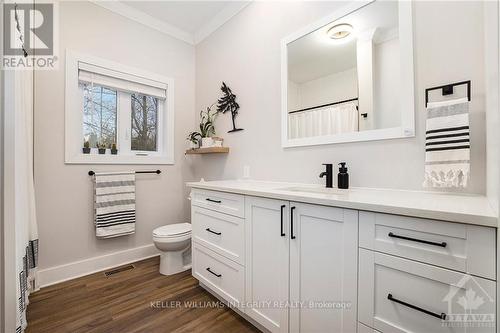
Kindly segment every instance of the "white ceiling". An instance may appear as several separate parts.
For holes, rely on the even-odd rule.
[[[251,2],[249,1],[179,1],[161,0],[151,1],[147,0],[141,1],[132,1],[122,0],[118,1],[90,0],[96,4],[128,18],[191,44],[197,44],[229,20]]]
[[[374,38],[375,43],[378,42],[377,38],[382,39],[390,37],[397,37],[398,19],[398,3],[395,1],[377,1],[366,6],[356,11],[288,44],[288,59],[289,67],[288,74],[290,80],[296,83],[302,83],[332,74],[341,72],[356,67],[356,39],[354,38],[347,43],[341,44],[331,42],[325,33],[334,25],[342,23],[347,23],[352,25],[354,30],[353,35],[370,29],[377,28],[376,36]]]

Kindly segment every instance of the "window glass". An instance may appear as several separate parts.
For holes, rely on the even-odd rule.
[[[83,120],[83,127],[84,141],[90,141],[90,147],[96,147],[96,143],[102,144],[109,148],[114,143],[116,143],[117,133],[117,91],[96,84],[92,85],[86,83],[81,85],[83,86],[83,101],[84,105],[83,110],[84,115]]]
[[[159,101],[158,98],[142,94],[135,93],[131,95],[131,150],[140,151],[157,151],[157,141],[158,129],[157,125],[158,117],[158,105]]]

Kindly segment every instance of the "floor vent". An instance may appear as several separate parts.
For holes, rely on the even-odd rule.
[[[135,268],[135,266],[131,264],[127,265],[120,267],[104,272],[104,275],[107,277],[117,274],[121,272],[131,270]]]

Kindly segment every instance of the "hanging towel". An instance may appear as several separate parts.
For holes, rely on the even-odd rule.
[[[94,192],[95,220],[96,236],[99,238],[108,238],[121,236],[135,233],[135,172],[119,172],[117,173],[95,174]]]
[[[426,133],[426,140],[425,177],[424,186],[429,187],[466,187],[470,173],[470,151],[469,118],[468,102],[467,98],[463,98],[441,102],[428,103],[427,110]]]

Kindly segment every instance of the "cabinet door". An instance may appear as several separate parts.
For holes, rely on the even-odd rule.
[[[288,309],[285,304],[288,300],[289,258],[289,234],[288,213],[289,203],[285,201],[251,197],[247,197],[245,210],[246,214],[246,275],[245,284],[247,304],[254,304],[246,309],[247,314],[271,332],[288,332]]]
[[[292,202],[290,210],[290,237],[290,301],[292,305],[290,309],[290,331],[303,333],[318,332],[325,333],[356,332],[357,284],[358,211]]]

